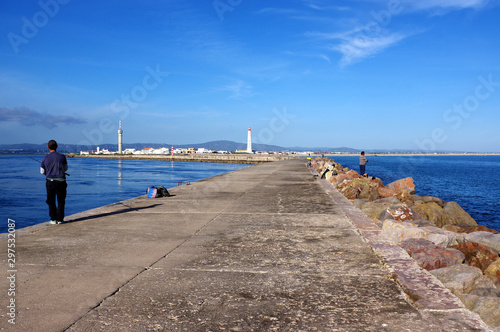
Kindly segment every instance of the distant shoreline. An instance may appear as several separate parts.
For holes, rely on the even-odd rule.
[[[368,156],[381,156],[379,157],[386,156],[388,157],[393,156],[431,156],[429,157],[436,156],[500,156],[500,153],[431,153],[427,153],[429,154],[423,153],[376,153],[364,152]],[[359,153],[332,153],[330,154],[324,154],[324,156],[359,156]],[[322,156],[321,155],[314,155],[316,156]]]
[[[73,158],[90,158],[113,159],[149,160],[179,161],[190,162],[201,162],[224,163],[251,164],[256,164],[296,158],[296,156],[288,155],[263,155],[241,154],[210,154],[176,155],[120,155],[116,154],[104,155],[84,155],[70,154],[66,157]]]

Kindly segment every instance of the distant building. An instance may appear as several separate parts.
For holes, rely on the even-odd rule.
[[[208,154],[213,152],[213,150],[211,150],[204,148],[198,148],[196,151],[197,154]]]

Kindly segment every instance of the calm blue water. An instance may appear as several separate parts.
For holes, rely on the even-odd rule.
[[[500,231],[500,156],[416,156],[412,157],[374,156],[366,155],[369,161],[366,167],[366,171],[369,175],[379,177],[386,184],[405,177],[413,177],[416,187],[416,195],[427,195],[439,197],[447,201],[455,201],[475,219],[478,224]],[[359,172],[359,156],[353,157],[331,157],[337,162]]]
[[[236,164],[183,162],[108,159],[68,158],[68,193],[66,203],[66,216],[90,209],[146,194],[147,187],[163,185],[167,188],[177,186],[177,182],[181,180],[195,181],[246,167],[250,165]],[[15,220],[17,229],[48,221],[48,208],[46,204],[45,177],[39,173],[39,163],[33,159],[42,160],[44,156],[19,156],[1,155],[0,160],[0,217],[0,233],[7,232],[7,224],[8,218]]]
[[[456,201],[480,224],[500,231],[500,156],[450,156],[406,157],[368,156],[367,171],[369,175],[380,177],[385,184],[409,176],[414,177],[417,194],[437,196],[447,201]],[[135,197],[145,194],[146,188],[153,185],[162,185],[168,188],[176,186],[179,180],[187,180],[194,181],[242,168],[249,165],[158,161],[121,160],[69,158],[68,197],[65,211],[68,215]],[[0,233],[7,231],[7,218],[16,219],[17,229],[48,221],[48,210],[45,201],[45,177],[39,173],[38,163],[31,158],[41,160],[44,156],[0,156],[0,217]],[[335,160],[345,166],[358,171],[358,157],[334,157]]]

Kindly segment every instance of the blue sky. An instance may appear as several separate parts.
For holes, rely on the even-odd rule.
[[[254,142],[290,147],[341,146],[363,149],[407,149],[500,152],[500,7],[498,1],[476,0],[363,0],[349,1],[305,0],[270,1],[250,0],[194,0],[130,1],[23,0],[2,2],[0,13],[1,44],[0,49],[0,143],[43,143],[53,138],[62,143],[89,145],[117,142],[118,121],[122,121],[125,143],[144,142],[174,144],[200,143],[215,140],[246,142],[247,127],[251,125]]]

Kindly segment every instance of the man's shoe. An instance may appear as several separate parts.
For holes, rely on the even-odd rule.
[[[56,224],[62,224],[64,222],[62,221],[56,221]]]
[[[51,220],[50,219],[49,224],[56,224],[59,223],[55,220]]]

